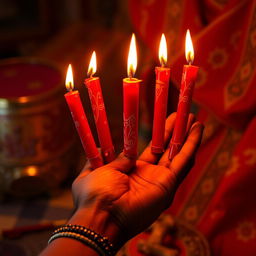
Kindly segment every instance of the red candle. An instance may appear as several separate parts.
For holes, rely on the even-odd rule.
[[[166,67],[167,59],[167,49],[166,40],[164,34],[162,34],[159,50],[159,59],[162,67],[155,67],[156,79],[155,93],[154,114],[153,127],[152,140],[151,151],[154,153],[162,153],[164,150],[164,142],[165,124],[167,108],[168,92],[169,86],[170,72],[170,68]]]
[[[135,38],[134,33],[132,36],[128,58],[128,67],[127,65],[128,78],[123,79],[123,112],[124,134],[124,153],[127,157],[132,158],[136,158],[138,153],[138,125],[139,103],[139,85],[141,81],[133,77],[135,73],[137,64],[137,55],[136,51]]]
[[[97,168],[103,165],[103,162],[99,152],[97,148],[89,126],[86,115],[83,108],[79,94],[78,90],[73,91],[74,86],[73,83],[72,67],[69,65],[66,78],[66,87],[68,91],[65,95],[64,95],[68,105],[74,122],[77,130],[84,149],[85,151],[86,156],[90,162],[91,165],[93,169]]]
[[[96,71],[96,54],[94,50],[91,59],[90,64],[88,70],[88,75],[90,78],[85,79],[85,84],[88,90],[90,100],[93,112],[99,140],[104,160],[108,163],[115,159],[115,152],[111,136],[109,127],[103,98],[102,93],[99,77],[93,77],[93,75]]]
[[[194,59],[194,52],[192,42],[190,35],[189,30],[187,30],[186,39],[186,58],[189,64],[190,65],[184,65],[183,70],[181,85],[177,113],[174,129],[170,145],[169,159],[172,160],[174,157],[180,150],[182,146],[185,139],[186,132],[186,128],[192,99],[193,90],[198,71],[198,67],[191,65]]]

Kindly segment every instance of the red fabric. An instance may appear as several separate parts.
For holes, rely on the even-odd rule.
[[[256,255],[256,206],[255,202],[256,190],[256,132],[256,69],[256,1],[250,0],[175,0],[157,1],[129,0],[130,12],[134,26],[142,40],[153,50],[157,49],[161,33],[165,31],[169,45],[169,58],[171,62],[171,79],[178,87],[181,79],[182,67],[185,63],[184,50],[185,29],[190,28],[195,50],[195,64],[200,67],[199,75],[194,92],[194,99],[198,107],[198,119],[204,122],[205,128],[203,143],[200,149],[195,166],[180,188],[170,211],[185,221],[193,225],[205,235],[210,244],[213,255],[248,255]],[[152,55],[156,55],[153,51]]]

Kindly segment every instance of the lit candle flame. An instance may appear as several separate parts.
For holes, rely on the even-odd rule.
[[[185,53],[186,59],[189,64],[192,64],[194,60],[194,52],[192,40],[190,35],[190,31],[188,30],[187,29],[186,38],[185,49]]]
[[[97,52],[93,51],[90,62],[88,70],[87,75],[91,77],[95,74],[97,69],[96,57],[96,53]]]
[[[137,65],[137,54],[136,49],[135,36],[133,33],[132,36],[130,46],[128,58],[127,73],[129,78],[132,78],[134,75],[136,71]]]
[[[159,48],[159,60],[161,64],[161,66],[166,66],[167,60],[167,46],[166,39],[164,34],[162,34]]]
[[[71,64],[69,64],[66,76],[66,81],[65,85],[66,83],[66,88],[68,91],[72,91],[74,89],[74,85],[73,78],[72,68]]]

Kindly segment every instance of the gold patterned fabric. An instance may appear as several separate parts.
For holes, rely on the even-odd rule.
[[[203,0],[199,1],[193,0],[136,1],[130,0],[130,6],[131,18],[139,35],[152,51],[156,50],[161,33],[165,32],[167,36],[172,81],[178,88],[181,78],[182,66],[186,63],[184,55],[184,41],[186,29],[189,28],[191,32],[195,50],[195,65],[199,66],[200,70],[194,93],[194,102],[196,106],[198,119],[204,123],[205,127],[203,142],[199,151],[195,166],[179,189],[172,207],[167,211],[175,214],[179,219],[191,224],[204,234],[210,244],[212,255],[256,255],[256,206],[255,202],[256,188],[255,184],[256,176],[256,117],[256,72],[255,68],[256,56],[256,1],[248,0]],[[148,89],[153,86],[152,81],[145,85]],[[148,17],[145,22],[144,17]]]

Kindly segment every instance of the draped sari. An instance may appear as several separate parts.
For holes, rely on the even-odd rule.
[[[195,60],[194,64],[200,67],[193,98],[198,119],[204,123],[205,127],[203,141],[197,156],[196,164],[178,191],[172,207],[167,210],[179,218],[192,225],[204,235],[208,241],[213,255],[256,255],[256,100],[256,1],[250,0],[151,0],[129,0],[129,13],[139,39],[143,41],[153,55],[156,55],[161,33],[165,32],[167,38],[172,82],[178,89],[181,79],[182,65],[185,64],[184,51],[185,32],[188,27],[191,32],[195,50]],[[146,90],[152,88],[154,85],[152,81],[144,84]],[[148,114],[145,100],[142,116]],[[154,62],[148,58],[148,63]]]

